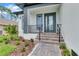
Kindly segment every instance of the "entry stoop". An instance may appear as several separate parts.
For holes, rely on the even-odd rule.
[[[55,44],[59,44],[59,35],[56,33],[40,33],[40,42],[48,43]],[[37,39],[36,42],[39,42],[39,33],[36,38]],[[60,38],[61,42],[64,42],[63,38],[61,37],[63,36],[60,36],[61,40]]]

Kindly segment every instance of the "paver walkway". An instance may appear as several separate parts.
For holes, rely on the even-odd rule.
[[[31,56],[60,56],[61,54],[59,50],[59,49],[58,45],[54,44],[52,44],[40,42],[40,44],[39,42],[33,51],[32,50]]]

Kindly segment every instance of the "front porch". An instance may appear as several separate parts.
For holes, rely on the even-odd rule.
[[[29,39],[34,39],[34,42],[36,45],[37,46],[36,49],[34,47],[35,50],[29,55],[39,55],[37,56],[43,55],[41,56],[45,55],[43,56],[48,55],[46,56],[51,55],[49,56],[57,55],[55,56],[61,55],[60,51],[59,50],[58,43],[59,45],[59,35],[57,35],[58,29],[58,24],[60,24],[59,11],[59,4],[51,5],[53,4],[49,5],[48,5],[37,7],[38,6],[34,7],[36,6],[27,7],[25,10],[24,8],[25,12],[24,11],[25,18],[23,19],[25,19],[23,23],[23,37],[26,39],[31,40]]]
[[[55,32],[56,34],[57,30],[57,24],[59,24],[59,18],[58,11],[59,5],[58,4],[56,5],[50,5],[38,7],[30,8],[27,9],[27,23],[26,21],[27,25],[26,26],[27,30],[26,28],[27,33],[34,33],[39,32],[39,27],[42,33],[43,32]]]
[[[23,10],[25,10],[24,15],[24,21],[23,19],[22,24],[23,26],[21,28],[19,34],[20,32],[19,36],[21,36],[25,38],[26,39],[32,39],[30,38],[35,39],[37,36],[39,31],[45,33],[57,33],[57,24],[60,24],[59,13],[59,6],[61,5],[57,4],[52,4],[54,5],[50,4],[45,5],[43,7],[43,5],[39,7],[38,6],[34,6],[28,7]]]

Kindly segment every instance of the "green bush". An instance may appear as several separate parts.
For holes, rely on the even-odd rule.
[[[19,40],[19,39],[18,35],[14,34],[16,35],[11,35],[11,40]]]
[[[7,38],[9,40],[19,40],[19,39],[18,35],[14,34],[12,35],[8,35]]]
[[[60,49],[66,49],[66,47],[65,43],[61,43],[60,45]]]
[[[13,35],[13,37],[15,40],[19,40],[19,39],[18,35]]]
[[[9,42],[9,40],[7,40],[6,39],[5,44],[8,44]]]
[[[66,56],[70,56],[70,53],[68,49],[64,49],[63,53],[65,57]]]
[[[4,30],[8,33],[11,34],[17,34],[17,32],[16,25],[9,25],[5,26]]]
[[[1,35],[0,38],[0,43],[4,42],[7,43],[8,43],[9,40],[15,40],[19,41],[19,39],[18,35]]]
[[[16,45],[20,45],[20,41],[16,41]]]
[[[0,42],[2,42],[8,39],[7,38],[7,37],[2,35],[1,37],[0,35]]]
[[[9,35],[6,36],[7,40],[11,40],[11,36]]]

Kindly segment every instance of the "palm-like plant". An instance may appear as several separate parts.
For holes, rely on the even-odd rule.
[[[16,18],[15,14],[12,13],[10,9],[6,8],[7,7],[0,6],[0,13],[1,11],[0,17],[3,17],[3,13],[4,11],[11,15],[11,20],[13,16],[14,17]]]
[[[0,7],[0,13],[1,11],[0,17],[2,17],[3,11],[4,9],[1,5]]]

